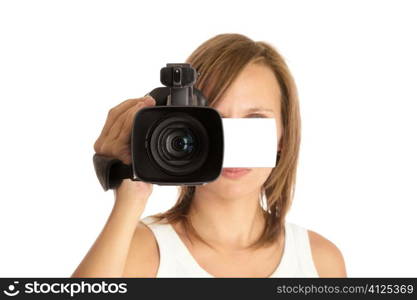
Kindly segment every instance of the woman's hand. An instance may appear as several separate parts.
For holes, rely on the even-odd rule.
[[[155,100],[150,96],[139,98],[129,99],[110,109],[105,124],[99,137],[94,144],[94,151],[98,154],[116,158],[120,160],[125,164],[131,164],[132,160],[131,155],[131,146],[130,139],[134,118],[137,112],[142,108],[155,105]],[[126,204],[132,209],[131,205],[141,212],[144,208],[148,199],[152,192],[152,184],[147,183],[140,181],[133,181],[130,179],[124,179],[118,188],[114,190],[116,201],[116,205],[122,204]]]

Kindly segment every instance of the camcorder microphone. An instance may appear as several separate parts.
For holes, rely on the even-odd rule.
[[[162,185],[198,185],[217,180],[222,170],[224,151],[224,136],[221,116],[216,109],[207,106],[207,101],[200,90],[193,86],[197,79],[198,73],[189,63],[179,63],[177,64],[167,64],[160,72],[160,81],[166,87],[159,87],[146,94],[152,96],[156,102],[155,106],[144,108],[138,111],[134,118],[131,136],[131,149],[132,165],[126,165],[120,160],[97,154],[93,158],[96,174],[104,190],[116,188],[124,178]]]

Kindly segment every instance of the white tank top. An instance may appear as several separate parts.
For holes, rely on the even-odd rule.
[[[149,227],[153,233],[157,242],[159,249],[160,262],[156,277],[213,277],[198,264],[171,224],[161,222],[150,224],[155,218],[149,216],[140,220]],[[307,230],[305,228],[289,222],[285,222],[284,249],[280,263],[270,277],[319,277],[312,258],[310,244]]]

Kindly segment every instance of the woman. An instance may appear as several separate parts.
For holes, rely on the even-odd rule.
[[[334,244],[315,232],[284,220],[293,198],[300,141],[300,119],[297,93],[294,81],[283,59],[272,46],[263,42],[255,42],[240,34],[221,34],[207,41],[197,48],[187,60],[200,74],[195,86],[203,92],[210,106],[216,108],[224,118],[263,117],[276,119],[279,147],[277,167],[272,168],[224,169],[218,179],[205,185],[180,187],[180,194],[176,204],[169,211],[137,221],[141,216],[152,190],[152,184],[125,179],[115,191],[115,205],[103,230],[73,275],[75,277],[278,277],[346,277],[343,255]],[[97,153],[118,158],[127,164],[131,163],[129,141],[133,118],[137,111],[143,107],[155,105],[155,101],[150,97],[127,100],[110,110],[106,123],[94,146]]]

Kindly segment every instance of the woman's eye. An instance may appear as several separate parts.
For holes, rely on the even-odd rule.
[[[252,114],[247,116],[249,118],[266,118],[267,116],[260,114]]]
[[[252,115],[248,115],[244,118],[268,118],[268,116],[261,114],[250,114]],[[221,115],[221,118],[228,118],[225,116]]]

